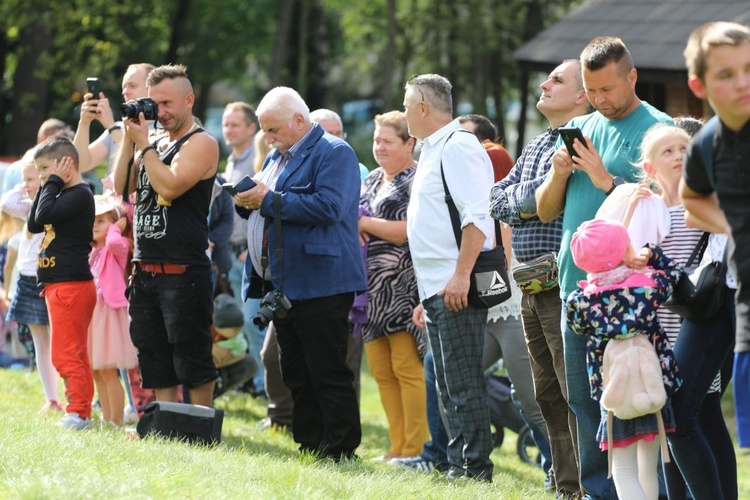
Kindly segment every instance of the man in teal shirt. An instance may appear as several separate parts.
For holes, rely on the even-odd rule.
[[[579,280],[585,279],[586,273],[575,266],[570,251],[571,237],[581,223],[594,218],[598,209],[607,196],[616,186],[625,182],[636,182],[636,163],[640,154],[640,143],[647,129],[657,122],[672,122],[671,118],[638,98],[635,92],[637,73],[630,54],[621,39],[612,37],[598,37],[591,41],[581,54],[582,76],[588,99],[596,111],[591,114],[572,119],[568,126],[580,128],[587,144],[582,144],[576,138],[574,145],[578,156],[571,156],[565,146],[557,150],[552,159],[553,166],[544,182],[536,192],[538,215],[543,222],[548,222],[563,213],[563,237],[558,257],[560,292],[563,302],[577,286]],[[613,482],[607,478],[607,455],[599,450],[596,435],[600,420],[599,404],[591,398],[585,359],[587,338],[575,334],[567,325],[563,309],[562,322],[568,401],[577,419],[578,449],[582,487],[591,498],[614,498]]]

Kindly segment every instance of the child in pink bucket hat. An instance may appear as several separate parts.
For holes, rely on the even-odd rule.
[[[657,308],[669,297],[681,271],[674,261],[663,255],[659,247],[649,244],[637,252],[633,249],[626,228],[618,221],[595,219],[582,223],[571,239],[571,251],[575,264],[587,273],[587,279],[579,283],[580,289],[571,293],[566,302],[567,323],[577,334],[589,336],[587,347],[587,364],[592,398],[602,404],[602,417],[596,437],[602,450],[608,450],[611,470],[618,495],[622,498],[650,498],[658,496],[657,463],[660,440],[663,447],[662,452],[668,461],[665,432],[674,432],[674,417],[669,399],[680,384],[671,346],[658,320]],[[661,392],[661,399],[652,398],[654,403],[647,410],[641,403],[646,394],[650,397],[655,394],[654,388]],[[626,394],[615,389],[616,385],[639,388]],[[614,377],[622,374],[634,382],[629,386]],[[648,376],[638,367],[647,365],[653,368]],[[633,363],[636,348],[642,358]],[[634,349],[626,356],[617,356],[628,349]],[[613,399],[612,394],[619,394],[619,400]],[[611,343],[611,350],[604,351]]]

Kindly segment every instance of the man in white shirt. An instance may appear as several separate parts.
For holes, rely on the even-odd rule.
[[[467,477],[491,481],[493,465],[489,457],[492,445],[486,387],[481,364],[487,310],[476,308],[468,304],[469,278],[479,252],[494,247],[494,226],[488,212],[489,190],[493,183],[492,166],[483,146],[474,135],[462,130],[458,120],[452,120],[451,83],[441,75],[428,74],[411,77],[405,87],[404,106],[410,134],[423,142],[407,215],[407,233],[428,333],[433,351],[439,393],[446,411],[447,427],[451,439],[448,447],[449,477]],[[450,220],[440,168],[461,219],[461,243],[459,249]]]
[[[74,141],[80,156],[79,172],[87,172],[107,161],[107,174],[111,173],[115,163],[117,151],[123,138],[122,121],[115,120],[113,111],[108,100],[101,91],[99,95],[86,94],[81,109],[80,117]],[[137,63],[129,66],[122,80],[122,94],[125,102],[149,96],[146,81],[149,73],[156,67],[148,63]],[[89,132],[90,124],[95,120],[99,121],[105,130],[95,141],[89,144]],[[153,123],[150,121],[150,130],[153,130]]]

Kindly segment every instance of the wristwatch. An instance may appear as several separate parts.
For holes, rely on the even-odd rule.
[[[624,179],[618,176],[613,176],[612,183],[612,187],[605,193],[607,197],[608,196],[619,186],[625,183]]]

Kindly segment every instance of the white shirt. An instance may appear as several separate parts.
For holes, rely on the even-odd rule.
[[[413,183],[410,201],[407,212],[407,235],[421,300],[431,297],[443,289],[455,272],[459,253],[451,223],[441,176],[441,157],[447,185],[458,210],[462,228],[471,223],[486,236],[482,251],[493,249],[495,244],[494,225],[489,213],[489,194],[494,178],[490,159],[481,143],[473,134],[458,131],[446,142],[451,133],[461,129],[458,120],[454,120],[425,139],[422,144],[420,157]]]

